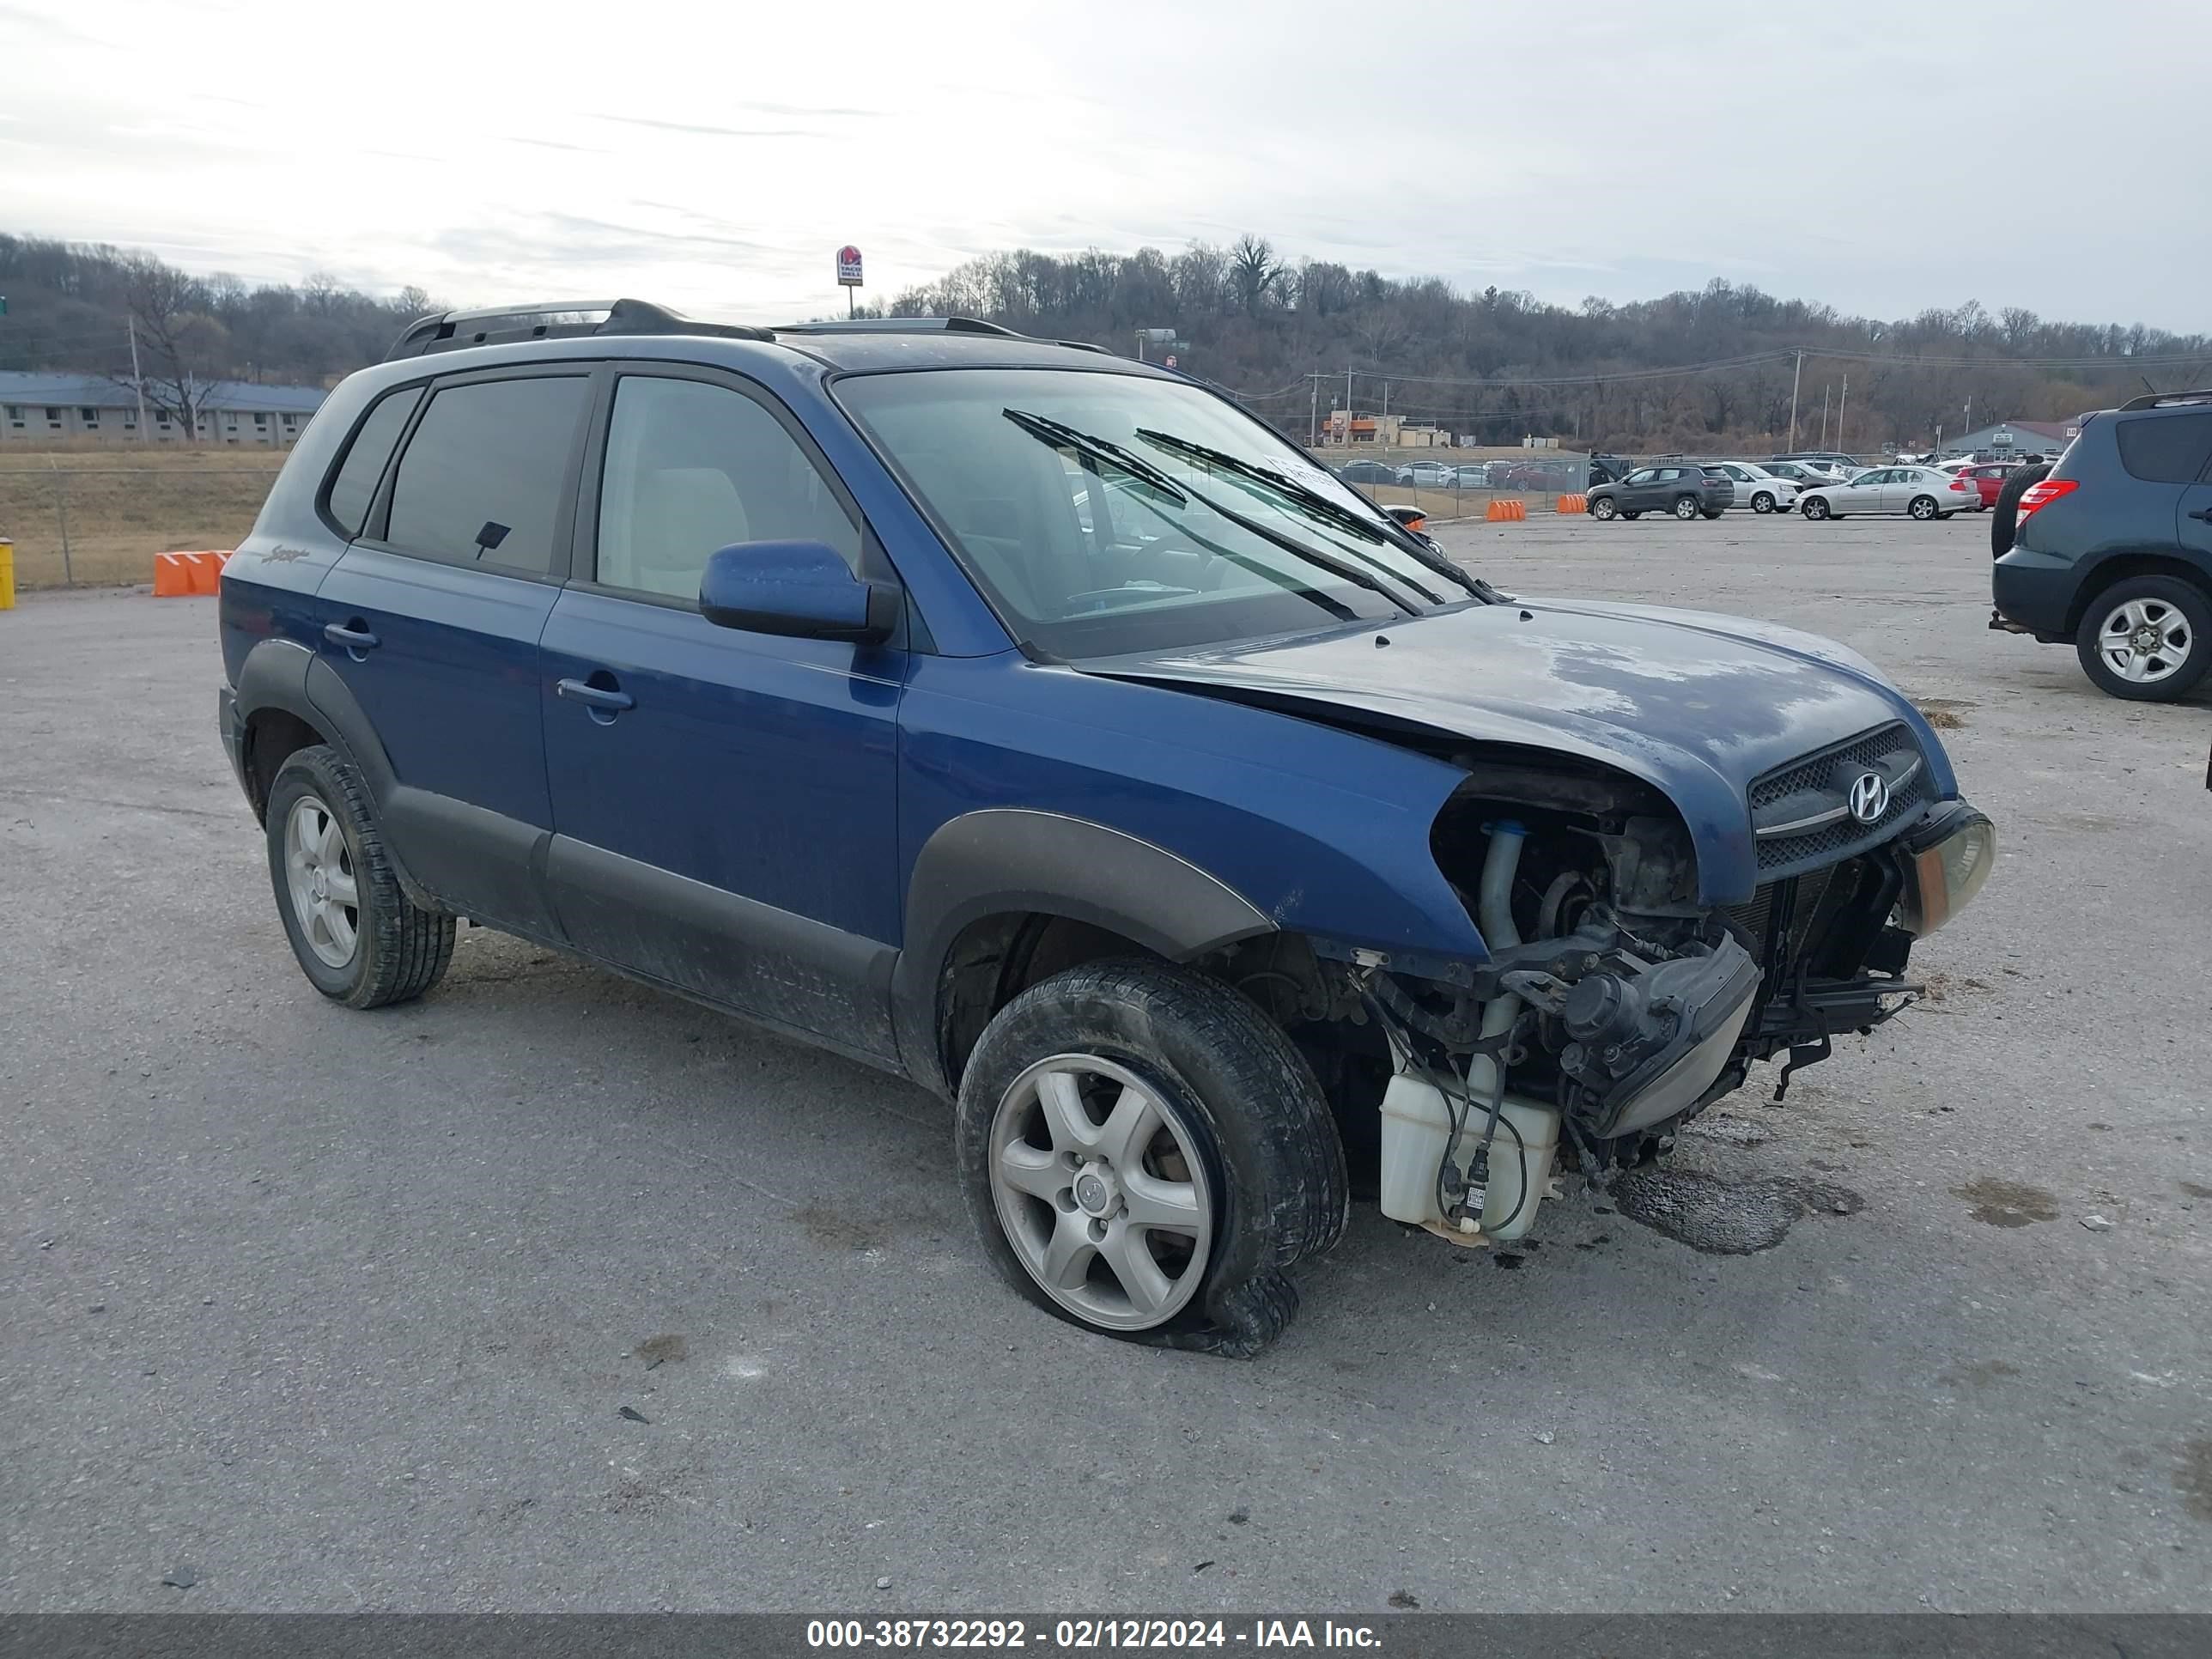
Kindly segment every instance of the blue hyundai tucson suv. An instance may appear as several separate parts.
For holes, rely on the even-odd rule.
[[[1773,1055],[1802,1066],[1910,1002],[1907,953],[1981,887],[1996,842],[1915,706],[1852,651],[1787,629],[1697,612],[1507,596],[1460,568],[1214,390],[1156,368],[962,319],[757,327],[708,324],[630,301],[429,317],[330,396],[222,578],[221,732],[265,836],[276,906],[301,967],[319,992],[358,1009],[406,1000],[438,982],[464,916],[878,1066],[949,1097],[959,1176],[986,1254],[1018,1292],[1088,1330],[1181,1347],[1249,1354],[1279,1333],[1297,1308],[1291,1269],[1339,1237],[1357,1188],[1393,1217],[1463,1244],[1520,1237],[1565,1162],[1591,1178],[1665,1151],[1675,1129]]]

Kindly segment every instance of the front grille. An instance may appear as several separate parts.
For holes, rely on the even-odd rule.
[[[1881,817],[1869,824],[1844,816],[1801,833],[1764,836],[1756,840],[1757,866],[1761,876],[1770,878],[1828,866],[1881,842],[1919,811],[1929,798],[1929,781],[1926,760],[1901,722],[1880,728],[1767,774],[1753,783],[1748,798],[1753,815],[1794,798],[1812,802],[1842,802],[1853,775],[1872,769],[1892,778],[1910,765],[1911,776],[1891,787],[1889,805]]]

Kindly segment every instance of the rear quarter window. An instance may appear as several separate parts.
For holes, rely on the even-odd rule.
[[[383,471],[422,392],[419,386],[408,386],[386,393],[356,429],[325,489],[325,510],[331,522],[349,539],[360,536]]]
[[[2196,482],[2212,457],[2212,411],[2145,416],[2120,421],[2116,435],[2122,465],[2130,475],[2141,480],[2168,483]]]

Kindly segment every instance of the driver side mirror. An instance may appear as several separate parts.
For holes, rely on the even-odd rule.
[[[702,576],[699,601],[702,615],[716,626],[773,635],[877,644],[891,636],[898,622],[902,591],[896,583],[861,579],[830,546],[821,542],[764,540],[725,546],[710,556]]]

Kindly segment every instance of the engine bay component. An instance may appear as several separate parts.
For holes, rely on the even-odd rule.
[[[1577,1117],[1594,1137],[1607,1140],[1661,1122],[1692,1105],[1719,1076],[1751,1011],[1761,974],[1752,955],[1732,935],[1723,934],[1713,946],[1653,963],[1617,952],[1605,971],[1589,973],[1555,997],[1555,1010],[1568,1040],[1559,1054],[1560,1069],[1572,1080]]]

